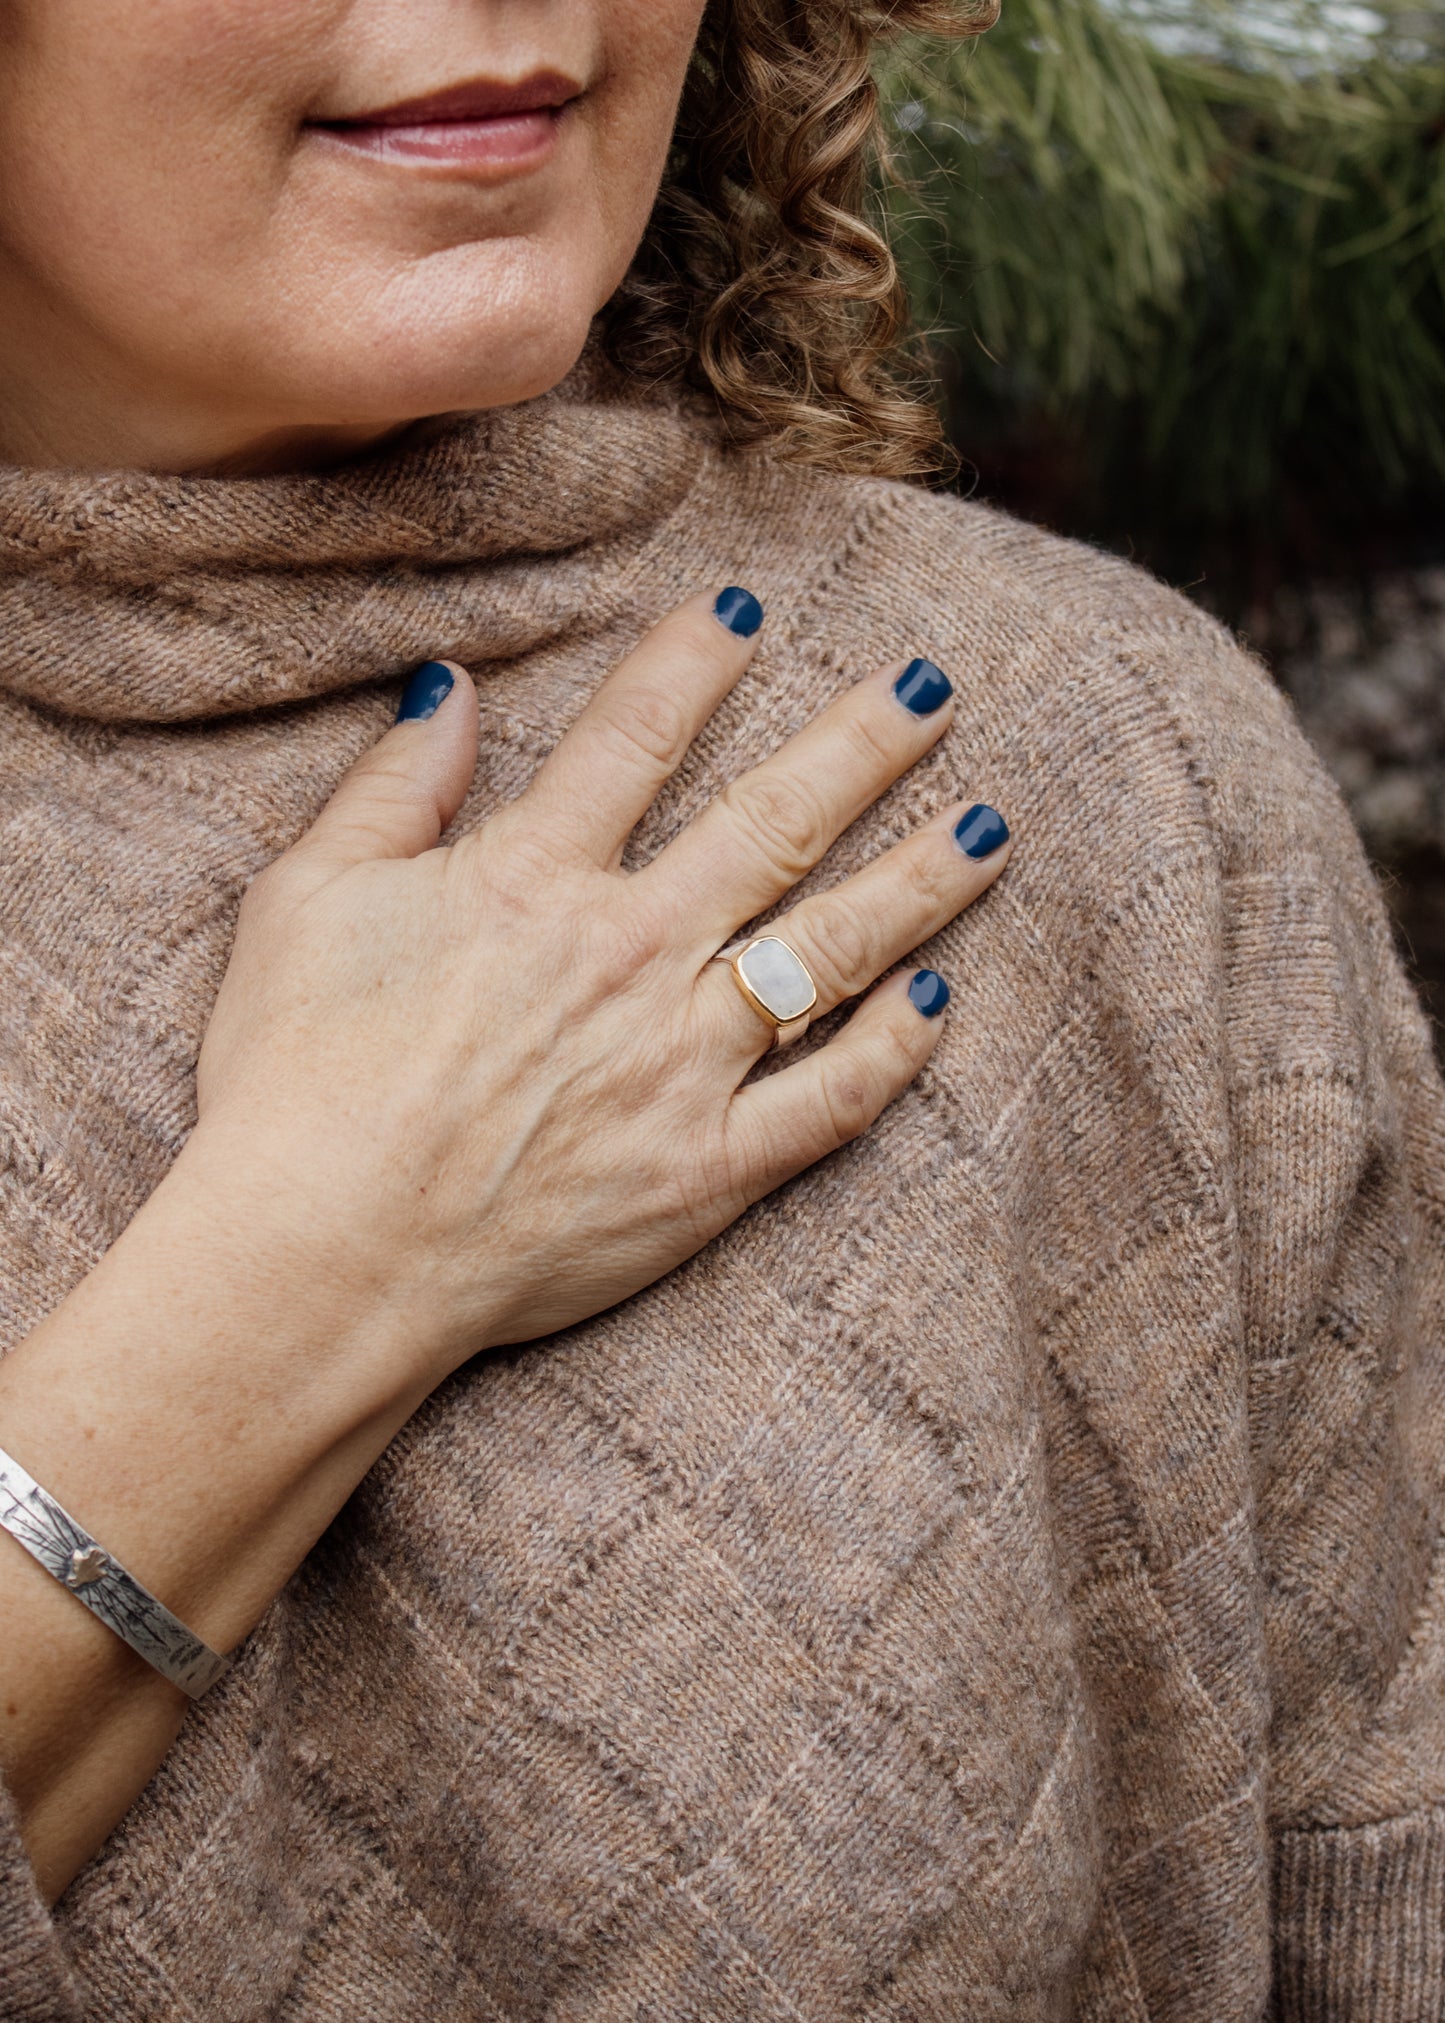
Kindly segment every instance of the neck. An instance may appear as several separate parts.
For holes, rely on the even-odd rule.
[[[0,463],[20,468],[89,471],[128,469],[157,473],[242,476],[323,469],[403,434],[413,417],[299,423],[226,405],[211,388],[189,389],[176,378],[159,385],[90,345],[76,327],[30,299],[26,317],[13,296],[0,314]]]
[[[235,477],[321,470],[403,436],[414,425],[411,418],[382,422],[266,426],[257,418],[188,417],[173,410],[148,417],[115,405],[100,413],[6,399],[0,406],[0,463],[26,468],[80,470],[132,469],[158,473]]]
[[[123,722],[163,722],[248,712],[359,687],[444,653],[476,668],[514,659],[538,641],[594,628],[598,586],[644,548],[651,531],[680,507],[709,460],[710,433],[684,405],[645,396],[594,357],[546,395],[409,429],[402,444],[324,472],[212,483],[155,471],[0,468],[0,702],[16,694],[71,716]]]

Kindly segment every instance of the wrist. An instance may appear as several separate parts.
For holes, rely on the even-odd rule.
[[[442,1319],[378,1216],[363,1214],[347,1172],[328,1173],[311,1149],[285,1140],[263,1143],[253,1127],[219,1117],[203,1119],[123,1240],[137,1245],[143,1237],[152,1255],[181,1262],[203,1256],[219,1300],[249,1322],[258,1340],[273,1341],[288,1372],[313,1371],[327,1396],[341,1383],[359,1412],[380,1411],[435,1386],[445,1372]]]
[[[0,1441],[87,1533],[206,1644],[226,1653],[247,1633],[424,1393],[398,1334],[385,1329],[286,1209],[284,1198],[207,1134],[188,1150],[101,1262],[0,1365]],[[9,1630],[0,1657],[0,1689],[10,1710],[0,1760],[21,1809],[25,1839],[48,1897],[58,1893],[136,1795],[174,1736],[185,1702],[180,1692],[13,1540],[0,1535],[0,1609]]]
[[[0,1367],[0,1426],[14,1455],[107,1549],[205,1641],[224,1652],[243,1636],[432,1385],[428,1345],[391,1302],[375,1302],[268,1176],[230,1156],[236,1149],[210,1133],[183,1153],[154,1195],[96,1267]]]

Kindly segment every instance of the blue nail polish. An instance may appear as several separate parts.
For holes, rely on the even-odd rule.
[[[911,713],[921,717],[934,713],[953,693],[952,684],[940,668],[926,658],[914,658],[893,685],[893,694]]]
[[[1010,833],[1004,818],[995,810],[984,804],[976,804],[961,817],[954,830],[954,837],[960,848],[971,858],[982,859],[992,854],[1007,841]]]
[[[735,634],[745,638],[752,637],[760,628],[764,614],[762,605],[753,594],[738,586],[730,586],[721,591],[715,601],[714,614],[725,627]]]
[[[395,722],[425,719],[433,715],[454,685],[454,674],[442,662],[428,661],[417,668],[408,678],[403,689]]]
[[[943,977],[930,969],[920,969],[909,984],[908,995],[911,1002],[925,1018],[932,1019],[941,1014],[950,1000],[950,989]]]

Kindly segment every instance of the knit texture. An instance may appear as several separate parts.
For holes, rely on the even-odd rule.
[[[1019,843],[1001,883],[921,953],[955,988],[942,1045],[873,1132],[760,1205],[686,1267],[586,1326],[464,1367],[405,1428],[188,1722],[157,1778],[50,1917],[37,1899],[10,1818],[0,1819],[0,2014],[34,2023],[79,2019],[548,2019],[548,2023],[1031,2019],[1416,2023],[1445,2015],[1445,1110],[1428,1040],[1349,821],[1265,673],[1201,612],[1128,566],[949,497],[723,455],[696,417],[631,401],[589,367],[552,395],[324,476],[240,482],[0,473],[0,1346],[13,1346],[96,1260],[154,1189],[194,1123],[194,1065],[248,878],[308,826],[344,768],[390,723],[404,671],[438,653],[464,658],[481,685],[482,753],[456,834],[514,796],[616,657],[682,596],[736,580],[768,605],[758,657],[637,834],[639,860],[871,665],[922,652],[955,676],[957,721],[807,883],[827,885],[960,794],[1002,807]]]

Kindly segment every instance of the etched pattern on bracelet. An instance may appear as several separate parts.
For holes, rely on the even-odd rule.
[[[230,1660],[211,1649],[108,1553],[96,1540],[9,1455],[0,1449],[0,1523],[57,1581],[160,1673],[195,1699],[229,1669]]]

